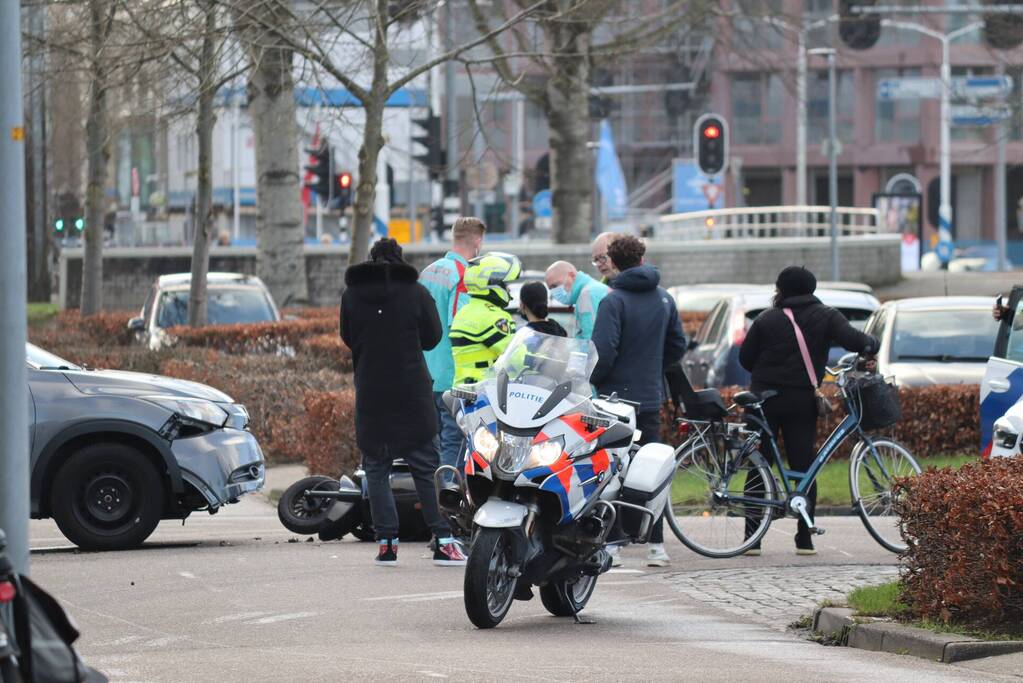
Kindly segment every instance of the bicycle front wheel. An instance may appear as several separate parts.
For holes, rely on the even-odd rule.
[[[896,480],[917,475],[921,472],[921,468],[906,448],[891,439],[878,439],[873,441],[865,440],[858,443],[850,460],[850,485],[853,505],[870,535],[883,547],[894,553],[902,553],[908,548],[901,534],[900,518],[895,507],[896,497],[893,487]]]
[[[713,558],[726,558],[742,554],[759,543],[772,521],[771,501],[775,499],[776,486],[772,473],[760,454],[755,452],[744,458],[739,465],[729,465],[725,455],[720,455],[708,444],[699,444],[681,454],[674,472],[665,517],[672,530],[681,542],[696,553]],[[746,501],[733,500],[742,496]]]

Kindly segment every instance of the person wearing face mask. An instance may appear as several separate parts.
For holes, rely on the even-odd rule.
[[[579,271],[570,262],[558,261],[551,265],[546,272],[546,282],[550,290],[551,298],[564,305],[573,306],[576,325],[576,337],[587,340],[591,339],[599,305],[610,290],[608,286],[596,280],[587,274]]]
[[[548,290],[543,283],[537,281],[524,284],[520,289],[519,298],[519,313],[527,322],[526,327],[541,333],[554,336],[567,337],[567,331],[557,321],[548,318]]]
[[[434,401],[440,422],[439,443],[441,464],[457,466],[463,441],[463,436],[453,417],[443,404],[443,393],[452,387],[455,373],[453,354],[449,334],[455,314],[470,301],[470,295],[463,280],[470,261],[479,255],[486,227],[479,218],[462,216],[457,219],[452,228],[452,248],[445,256],[425,268],[419,275],[419,282],[427,289],[435,303],[443,330],[441,341],[432,349],[425,351],[426,363],[432,379]]]

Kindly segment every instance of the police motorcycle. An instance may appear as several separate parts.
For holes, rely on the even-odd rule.
[[[671,447],[656,443],[637,448],[635,407],[614,396],[595,398],[588,380],[598,358],[591,341],[546,335],[526,328],[519,332],[479,384],[457,386],[444,394],[446,405],[467,437],[464,472],[445,465],[436,472],[441,507],[472,536],[464,583],[464,604],[470,620],[479,628],[494,628],[504,619],[514,599],[530,600],[537,585],[544,608],[556,616],[577,616],[591,597],[598,577],[612,567],[607,546],[646,542],[653,522],[665,507],[675,459]],[[452,475],[457,483],[444,487],[440,482]]]

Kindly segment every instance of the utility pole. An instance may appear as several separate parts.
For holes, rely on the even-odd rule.
[[[997,267],[999,272],[1008,270],[1006,220],[1007,222],[1006,191],[1006,147],[1009,128],[1003,118],[997,125],[995,131],[997,138],[997,154],[995,172],[995,230],[998,255],[997,260]],[[999,65],[997,71],[999,76],[1004,76],[1004,65]]]
[[[810,55],[826,56],[828,64],[829,138],[828,142],[829,174],[830,239],[831,279],[835,281],[840,280],[840,266],[838,240],[837,211],[837,160],[838,150],[837,129],[837,113],[836,109],[837,95],[836,70],[836,50],[832,48],[818,48],[808,51]]]
[[[806,29],[802,27],[798,31],[797,54],[797,83],[796,158],[796,205],[801,206],[807,205],[807,66],[806,43]]]
[[[34,299],[42,300],[49,291],[49,283],[47,263],[48,222],[47,218],[46,145],[45,107],[44,60],[42,50],[37,48],[32,51],[28,61],[32,87],[29,93],[30,123],[32,208],[32,274],[31,293]],[[45,35],[45,7],[40,3],[31,3],[27,8],[30,33],[38,38]]]
[[[27,574],[29,566],[28,537],[29,501],[29,474],[27,386],[25,365],[27,277],[26,258],[26,227],[23,111],[22,107],[20,2],[0,2],[0,178],[0,214],[4,218],[0,225],[4,247],[0,255],[0,393],[0,526],[7,535],[7,553],[16,571]]]
[[[454,60],[449,60],[445,65],[445,129],[447,145],[446,177],[447,181],[443,194],[446,198],[449,194],[461,196],[459,185],[459,151],[457,98]],[[444,40],[446,52],[454,49],[455,18],[454,13],[454,0],[445,0],[445,33]]]

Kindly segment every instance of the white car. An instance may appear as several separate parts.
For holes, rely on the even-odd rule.
[[[208,323],[212,325],[271,322],[281,321],[281,315],[270,293],[263,282],[256,276],[236,273],[210,272],[207,278]],[[152,349],[157,350],[173,343],[166,331],[171,327],[188,324],[188,306],[191,278],[190,272],[160,276],[149,291],[139,316],[131,319],[128,324],[129,329],[135,332],[138,339]]]
[[[893,377],[898,386],[921,386],[943,384],[965,384],[980,385],[987,361],[994,347],[998,324],[991,316],[992,299],[985,297],[920,297],[887,302],[873,314],[864,327],[864,331],[878,338],[882,344],[877,356],[880,375]]]

